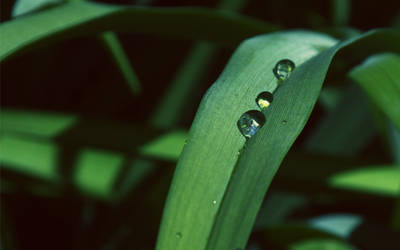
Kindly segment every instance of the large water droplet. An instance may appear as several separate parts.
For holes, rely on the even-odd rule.
[[[295,66],[294,62],[288,59],[283,59],[278,62],[273,69],[273,72],[275,76],[280,82],[285,80],[289,77],[290,73],[294,70]]]
[[[182,238],[182,233],[178,232],[177,231],[176,236],[179,240],[180,239]]]
[[[263,92],[259,94],[256,99],[256,102],[260,109],[263,110],[269,106],[272,103],[273,99],[273,94],[269,92]]]
[[[246,112],[238,119],[237,125],[239,129],[243,136],[245,136],[247,140],[248,139],[252,137],[264,124],[265,123],[265,119],[264,114],[259,111],[255,110],[251,110]]]

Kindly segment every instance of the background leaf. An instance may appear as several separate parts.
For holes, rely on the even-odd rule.
[[[393,122],[400,131],[400,82],[397,80],[400,76],[400,56],[393,54],[384,54],[382,55],[377,55],[369,58],[360,66],[350,72],[350,76],[361,85],[371,99]]]

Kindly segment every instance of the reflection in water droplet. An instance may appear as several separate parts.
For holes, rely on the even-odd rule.
[[[269,92],[263,92],[259,94],[256,99],[256,102],[260,109],[263,110],[269,106],[272,103],[273,99],[273,94]]]
[[[245,136],[247,140],[248,139],[252,137],[264,124],[265,123],[265,119],[264,114],[259,111],[255,110],[251,110],[246,112],[238,119],[237,125],[239,129],[243,136]]]
[[[273,73],[280,83],[281,82],[287,79],[292,71],[294,70],[295,66],[294,62],[288,59],[283,59],[278,62],[273,69]]]
[[[176,237],[179,239],[183,238],[182,237],[182,233],[178,232],[177,234],[176,232]]]
[[[280,122],[284,125],[288,123],[287,122],[286,120],[282,120],[282,122]]]
[[[211,202],[215,205],[217,202],[218,201],[214,200]]]

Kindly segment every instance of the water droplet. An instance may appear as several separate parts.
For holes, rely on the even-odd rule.
[[[239,129],[243,136],[245,136],[247,140],[248,139],[252,137],[264,124],[265,123],[265,119],[264,115],[260,111],[254,110],[250,110],[241,115],[237,123],[237,125]]]
[[[178,232],[177,231],[176,236],[179,240],[180,239],[182,238],[182,233]]]
[[[218,201],[214,200],[211,202],[215,205],[217,202]]]
[[[288,123],[287,122],[286,120],[282,120],[282,122],[280,122],[284,125]]]
[[[287,79],[292,71],[294,70],[295,66],[294,62],[288,59],[283,59],[278,62],[273,69],[273,72],[276,78],[281,82]]]
[[[260,109],[263,110],[269,106],[272,103],[273,99],[273,94],[269,92],[262,92],[257,96],[256,101],[256,102]]]

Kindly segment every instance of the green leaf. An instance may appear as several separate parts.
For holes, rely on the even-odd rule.
[[[266,228],[269,226],[278,224],[284,222],[295,210],[305,206],[307,202],[306,197],[298,194],[281,192],[277,191],[278,192],[270,192],[267,199],[262,206],[257,214],[257,218],[254,225],[254,231]]]
[[[297,192],[305,192],[315,194],[322,192],[328,193],[340,198],[349,197],[352,195],[357,195],[357,199],[390,199],[397,196],[399,188],[398,183],[398,175],[396,168],[397,165],[383,165],[377,160],[364,157],[360,158],[334,157],[330,156],[305,153],[292,153],[287,156],[274,180],[275,186],[286,189],[296,189]]]
[[[34,0],[36,1],[28,0],[17,0],[14,5],[13,7],[12,14],[13,17],[17,17],[23,15],[36,11],[45,9],[59,4],[62,3],[62,0]]]
[[[396,166],[388,166],[386,167],[382,166],[372,167],[350,170],[336,174],[329,179],[329,183],[334,187],[339,188],[353,189],[365,192],[380,193],[387,196],[398,197],[400,194],[400,165]]]
[[[335,250],[355,250],[356,248],[342,241],[330,239],[325,239],[321,238],[323,239],[314,239],[306,240],[292,244],[289,249],[292,250],[307,250],[314,249]]]
[[[331,0],[332,4],[333,20],[334,25],[339,26],[343,26],[347,25],[350,16],[351,6],[351,2],[348,0]]]
[[[252,38],[241,45],[232,57],[225,70],[204,97],[190,131],[188,141],[179,160],[171,186],[165,208],[156,249],[231,249],[244,248],[267,189],[282,160],[305,125],[318,96],[330,64],[337,51],[349,63],[357,62],[369,54],[385,50],[399,51],[400,35],[394,31],[378,30],[333,46],[335,41],[322,35],[308,32],[284,32]],[[251,109],[257,109],[254,98],[262,91],[274,91],[277,85],[272,70],[276,62],[284,58],[288,58],[294,61],[297,66],[290,78],[281,85],[275,93],[274,101],[264,113],[268,122],[247,143],[239,132],[236,124],[241,114]]]
[[[74,177],[75,186],[85,193],[96,197],[107,198],[111,196],[118,175],[121,170],[124,157],[120,154],[112,152],[101,151],[87,148],[88,149],[82,149],[79,154],[75,170]]]
[[[341,89],[329,87],[324,87],[321,92],[318,100],[323,107],[323,108],[329,112],[331,112],[338,104],[342,96],[343,92]]]
[[[119,70],[131,89],[134,94],[139,94],[141,89],[139,80],[131,64],[129,59],[124,50],[116,34],[112,32],[103,32],[100,36],[106,48],[110,53],[111,56]]]
[[[160,158],[168,160],[177,160],[182,150],[184,144],[187,137],[187,133],[183,131],[172,131],[169,133],[159,137],[155,140],[148,143],[142,146],[139,151],[143,156],[152,156],[156,155]]]
[[[373,137],[376,133],[376,129],[373,117],[369,109],[369,106],[364,94],[357,86],[348,86],[344,91],[343,95],[336,107],[326,115],[322,119],[305,143],[305,149],[311,152],[343,156],[353,156],[360,152]],[[368,123],[368,127],[364,125]]]
[[[357,215],[349,214],[326,214],[309,219],[308,224],[312,226],[312,228],[321,230],[322,231],[330,233],[339,237],[343,239],[349,239],[352,233],[363,221],[362,217]]]
[[[378,55],[372,56],[359,66],[353,69],[350,73],[350,77],[360,84],[370,98],[392,121],[399,131],[400,129],[400,62],[400,56],[393,54],[382,54]]]
[[[0,149],[1,147],[0,157],[1,167],[11,169],[14,171],[45,180],[53,182],[58,181],[60,177],[55,167],[57,164],[57,148],[55,144],[50,142],[30,141],[25,140],[16,136],[3,135],[0,139]]]
[[[250,18],[227,12],[195,8],[169,8],[127,7],[86,2],[76,2],[67,4],[45,11],[3,23],[0,27],[0,35],[2,39],[0,46],[0,61],[15,54],[39,46],[44,46],[44,44],[78,36],[93,34],[110,30],[125,32],[133,32],[162,35],[172,37],[204,39],[225,44],[233,45],[246,38],[254,35],[275,30],[274,26]]]
[[[396,129],[396,128],[393,123],[388,121],[387,124],[387,135],[390,149],[393,160],[396,163],[400,163],[400,130]]]
[[[61,134],[74,125],[78,121],[78,117],[73,115],[55,113],[43,112],[36,112],[21,110],[6,109],[2,109],[1,114],[1,130],[11,133],[21,134],[25,134],[49,138],[53,138]]]

